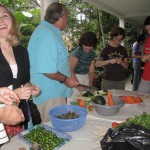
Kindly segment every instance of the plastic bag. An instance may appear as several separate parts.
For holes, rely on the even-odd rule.
[[[150,150],[150,130],[146,129],[141,126],[137,125],[131,125],[127,127],[123,127],[118,130],[114,130],[110,128],[107,132],[104,137],[100,142],[102,150]]]

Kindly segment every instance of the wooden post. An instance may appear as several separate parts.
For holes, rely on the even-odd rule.
[[[125,22],[124,19],[120,18],[119,19],[119,27],[122,27],[124,30],[125,26]],[[124,46],[124,42],[122,42],[121,45]]]

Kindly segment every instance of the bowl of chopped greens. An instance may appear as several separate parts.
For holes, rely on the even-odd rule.
[[[60,131],[65,132],[69,132],[77,130],[83,127],[85,123],[87,114],[87,110],[86,109],[79,106],[67,105],[61,105],[63,106],[59,106],[52,108],[49,112],[50,120],[54,128]]]

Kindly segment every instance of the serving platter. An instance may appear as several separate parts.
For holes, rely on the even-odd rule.
[[[69,142],[72,138],[72,136],[67,133],[62,132],[58,131],[55,129],[49,126],[44,124],[40,124],[40,125],[33,126],[33,128],[31,128],[22,132],[18,134],[18,137],[26,143],[31,147],[32,145],[32,143],[28,140],[25,138],[24,139],[24,135],[25,135],[34,129],[38,128],[39,127],[44,127],[46,130],[51,131],[52,131],[52,133],[57,135],[57,137],[65,139],[64,142],[62,142],[59,146],[54,148],[54,150],[56,150],[63,146],[65,144]]]

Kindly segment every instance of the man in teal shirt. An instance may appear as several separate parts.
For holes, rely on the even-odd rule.
[[[72,78],[71,79],[70,68],[68,58],[68,50],[67,50],[61,37],[61,31],[64,30],[67,24],[67,10],[65,6],[65,5],[58,3],[53,3],[47,7],[45,18],[44,19],[38,27],[37,27],[33,33],[29,42],[28,49],[30,62],[30,66],[31,82],[39,86],[42,92],[39,96],[32,98],[34,99],[34,103],[36,103],[41,115],[42,120],[43,122],[47,122],[49,121],[49,117],[48,112],[52,107],[60,105],[66,104],[66,99],[64,98],[70,97],[72,93],[72,89],[69,87],[76,87],[79,83]]]

